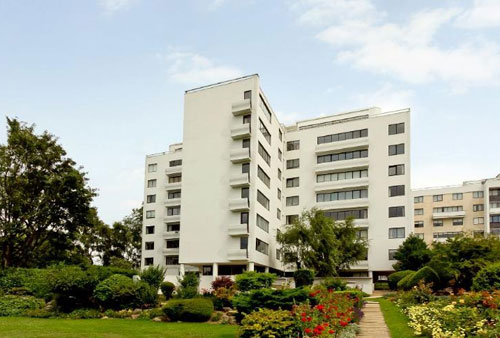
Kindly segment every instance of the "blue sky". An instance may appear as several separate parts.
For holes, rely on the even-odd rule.
[[[464,180],[492,177],[500,172],[499,132],[500,118],[500,0],[457,1],[293,0],[80,0],[0,0],[0,114],[37,124],[38,131],[48,130],[57,136],[72,158],[88,172],[91,186],[100,190],[95,202],[105,222],[119,220],[142,202],[144,154],[165,151],[169,144],[182,140],[183,93],[186,89],[246,74],[260,73],[263,87],[281,121],[286,122],[370,106],[380,106],[385,110],[412,107],[412,187],[457,184]],[[5,142],[5,127],[0,129],[0,141]]]

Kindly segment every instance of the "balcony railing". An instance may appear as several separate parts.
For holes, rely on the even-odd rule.
[[[251,133],[251,127],[250,123],[246,123],[244,124],[240,124],[236,125],[231,128],[231,137],[234,139],[240,139],[250,137]]]
[[[229,225],[228,231],[230,236],[247,236],[249,232],[249,224],[231,224],[233,225]]]
[[[251,100],[249,99],[244,99],[244,100],[237,102],[233,103],[232,106],[232,115],[237,116],[251,113]]]
[[[234,174],[230,176],[230,186],[233,187],[248,187],[250,184],[250,174],[248,173],[237,173],[239,174]]]
[[[450,212],[433,212],[433,219],[442,219],[457,218],[461,218],[465,217],[465,211],[454,211]]]
[[[229,250],[228,253],[228,260],[233,261],[239,261],[248,260],[248,249],[237,249],[233,250]]]
[[[247,198],[237,198],[235,199],[231,199],[229,202],[229,209],[232,211],[248,211],[250,207],[249,199]]]
[[[235,163],[239,163],[243,162],[250,161],[251,157],[250,156],[250,148],[236,148],[238,149],[234,149],[230,150],[230,158],[231,162]]]

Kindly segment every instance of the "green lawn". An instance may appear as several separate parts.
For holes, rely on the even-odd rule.
[[[64,337],[93,337],[97,338],[106,337],[110,338],[127,337],[141,337],[196,338],[200,337],[215,338],[235,338],[238,326],[195,323],[160,323],[144,320],[110,319],[89,319],[83,320],[61,319],[43,319],[16,317],[0,317],[0,337],[53,337],[57,338]]]
[[[423,336],[416,336],[411,328],[407,325],[408,321],[407,317],[405,316],[395,304],[388,300],[384,298],[374,298],[369,300],[379,302],[386,323],[390,331],[392,338],[420,338]]]

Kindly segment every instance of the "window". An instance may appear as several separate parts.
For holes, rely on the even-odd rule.
[[[168,265],[178,265],[179,263],[179,256],[165,256],[165,264]]]
[[[171,223],[167,224],[167,232],[176,232],[180,231],[180,223]]]
[[[452,224],[455,226],[462,226],[463,224],[463,219],[461,218],[455,218],[452,220]]]
[[[295,206],[299,205],[299,196],[291,196],[286,198],[286,206]]]
[[[166,241],[166,248],[172,248],[174,249],[179,248],[179,239],[169,239],[167,240]]]
[[[154,164],[149,164],[148,167],[148,171],[149,173],[156,172],[157,172],[157,165],[156,163]]]
[[[281,130],[280,128],[279,131],[279,140],[282,141],[283,135],[282,131]]]
[[[147,203],[155,203],[156,201],[156,195],[147,195]]]
[[[207,276],[212,276],[213,274],[213,266],[209,265],[206,265],[202,266],[202,275]]]
[[[271,144],[271,135],[266,127],[262,121],[262,120],[259,119],[259,128],[264,137],[269,144]]]
[[[256,241],[256,251],[257,251],[263,254],[268,255],[268,249],[269,245],[265,242],[257,238]]]
[[[389,228],[389,239],[401,238],[405,238],[405,228],[403,227],[399,227],[397,228]]]
[[[176,175],[178,176],[169,176],[169,183],[177,183],[181,182],[182,176],[180,175]]]
[[[243,118],[243,124],[250,124],[251,122],[251,116],[249,113],[248,115],[244,115]]]
[[[445,238],[443,239],[452,238],[458,236],[461,232],[437,232],[433,233],[433,239],[438,239]]]
[[[368,230],[366,229],[359,229],[358,231],[357,229],[356,235],[357,239],[367,239],[368,237]]]
[[[243,139],[242,142],[242,148],[250,148],[250,140],[248,137],[247,139]]]
[[[269,232],[269,222],[264,218],[258,214],[257,215],[257,226],[266,232]]]
[[[248,248],[248,237],[240,237],[240,249],[243,250]]]
[[[318,137],[317,140],[317,144],[330,143],[334,142],[360,138],[369,136],[368,135],[368,129],[361,129],[363,130],[358,130],[340,133],[322,136]]]
[[[433,208],[433,212],[436,213],[457,212],[462,211],[463,211],[463,207],[461,206],[453,206],[449,207],[437,207]]]
[[[473,198],[483,198],[484,196],[484,192],[482,191],[474,191],[473,194]]]
[[[294,222],[298,220],[299,216],[297,215],[287,215],[286,218],[286,224],[293,224]]]
[[[260,100],[259,105],[261,109],[265,115],[267,119],[268,119],[270,123],[272,119],[272,115],[269,108],[267,106],[262,97],[263,96],[260,96]]]
[[[473,211],[476,212],[480,211],[484,211],[484,204],[474,204],[473,207]]]
[[[281,211],[278,207],[277,210],[277,219],[281,220]]]
[[[416,228],[423,228],[424,226],[424,221],[415,221],[414,226]]]
[[[399,134],[404,133],[405,129],[405,124],[403,123],[399,123],[395,124],[390,124],[388,127],[388,134],[391,135]]]
[[[281,149],[278,149],[278,157],[281,162],[282,160],[282,153]]]
[[[480,224],[484,224],[484,217],[476,217],[474,218],[473,219],[473,224],[476,225]]]
[[[243,163],[242,166],[242,173],[249,173],[250,171],[250,163]]]
[[[258,176],[261,181],[268,187],[270,187],[270,178],[259,165],[258,167]]]
[[[277,196],[280,201],[281,199],[281,191],[278,187],[277,189]]]
[[[491,215],[490,218],[490,223],[500,223],[500,215]]]
[[[153,265],[154,260],[153,259],[152,257],[146,257],[144,261],[144,265],[146,266],[150,266]]]
[[[500,196],[500,189],[491,189],[489,192],[489,196],[491,197],[496,196],[494,197],[499,196]]]
[[[181,197],[181,191],[179,190],[175,190],[177,191],[169,191],[168,194],[168,199],[176,199]]]
[[[291,160],[287,160],[286,165],[287,169],[290,169],[299,168],[300,164],[300,160],[298,159],[293,159]]]
[[[397,251],[397,249],[389,249],[388,252],[388,259],[391,260],[395,260],[394,256]]]
[[[145,242],[145,250],[154,250],[154,242]]]
[[[443,220],[433,220],[433,226],[435,227],[439,227],[443,226]]]
[[[296,140],[292,141],[288,141],[287,144],[287,151],[298,150],[300,149],[300,142],[299,140]]]
[[[281,169],[278,168],[278,178],[280,181],[282,177],[282,173]]]
[[[389,216],[390,218],[397,217],[404,217],[405,215],[405,207],[403,206],[397,206],[395,207],[389,207]]]
[[[338,153],[330,154],[317,156],[317,163],[335,162],[338,161],[349,160],[368,157],[368,151],[369,150],[365,149],[364,150],[360,150]]]
[[[404,196],[405,194],[405,185],[398,185],[394,186],[390,186],[389,189],[389,197],[400,196]]]
[[[330,211],[324,211],[325,216],[337,221],[342,221],[348,218],[349,217],[351,217],[355,219],[367,219],[368,217],[368,209],[353,209],[355,210],[350,209],[352,210]]]
[[[414,215],[424,215],[424,209],[422,208],[416,208],[418,209],[414,209]]]
[[[405,171],[405,169],[404,164],[400,164],[396,165],[392,165],[388,167],[389,169],[389,176],[402,175],[404,175]]]
[[[246,91],[244,93],[244,100],[248,99],[251,100],[251,97],[252,91],[250,90]]]
[[[258,152],[264,161],[269,165],[270,165],[270,162],[271,158],[269,154],[265,149],[259,141],[258,146]]]
[[[249,213],[247,212],[241,212],[240,217],[240,224],[248,224],[249,222]]]
[[[264,194],[259,191],[261,190],[257,190],[257,201],[268,210],[269,210],[269,200]]]
[[[341,200],[349,200],[354,199],[367,198],[368,196],[368,190],[366,189],[359,189],[361,190],[340,191],[336,192],[324,193],[318,193],[316,198],[317,202],[325,202]]]
[[[452,199],[455,200],[463,200],[463,193],[453,193],[452,195]]]
[[[424,199],[424,196],[418,196],[414,197],[414,203],[423,203]]]
[[[286,187],[289,188],[295,187],[299,187],[299,177],[295,177],[291,178],[288,178],[286,181]]]
[[[249,189],[248,187],[245,187],[241,188],[241,198],[247,198],[248,200],[249,196]]]
[[[150,211],[146,211],[146,219],[156,218],[155,217],[155,210],[148,210]]]
[[[155,232],[155,227],[154,225],[152,226],[146,226],[145,230],[146,234],[154,234]]]
[[[180,215],[181,206],[175,206],[173,207],[168,207],[167,210],[167,215],[170,216],[175,216]]]
[[[443,195],[441,194],[437,195],[433,195],[433,202],[436,202],[443,201]]]
[[[394,145],[389,145],[389,150],[388,155],[391,156],[397,155],[404,154],[404,143],[400,144]]]
[[[368,175],[368,169],[362,169],[364,170],[360,170],[341,172],[335,173],[321,174],[317,175],[317,181],[318,183],[343,180],[356,179],[369,176]]]
[[[178,159],[180,160],[173,160],[169,162],[169,166],[172,167],[174,167],[182,165],[182,160]]]
[[[148,188],[152,188],[156,187],[157,181],[156,179],[152,179],[147,181],[147,186]]]

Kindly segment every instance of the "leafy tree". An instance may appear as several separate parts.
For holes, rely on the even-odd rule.
[[[7,143],[0,145],[0,267],[21,266],[41,266],[53,261],[65,261],[70,262],[81,261],[84,253],[81,247],[76,244],[79,235],[90,230],[92,226],[88,221],[91,200],[95,194],[93,189],[89,188],[86,176],[81,167],[76,167],[76,163],[68,157],[65,150],[57,143],[57,139],[46,131],[39,135],[35,134],[34,127],[14,119],[7,118]]]
[[[424,240],[412,234],[406,238],[404,242],[400,245],[398,249],[394,255],[394,257],[398,262],[393,265],[394,269],[397,271],[406,270],[410,270],[417,271],[430,261],[431,257],[431,251],[428,247]]]
[[[335,222],[331,219],[325,216],[321,210],[314,208],[308,211],[304,211],[298,219],[297,219],[282,232],[278,233],[277,240],[281,245],[284,259],[284,263],[296,264],[298,269],[303,268],[311,269],[316,271],[316,275],[321,277],[338,275],[339,270],[347,269],[352,265],[366,256],[367,248],[367,244],[365,240],[358,238],[356,229],[351,218],[341,222]]]

